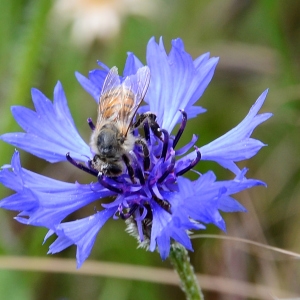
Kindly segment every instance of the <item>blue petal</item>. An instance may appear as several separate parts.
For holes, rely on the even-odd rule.
[[[0,207],[17,211],[21,211],[16,219],[18,221],[25,224],[45,227],[51,229],[55,228],[63,219],[73,212],[98,199],[115,194],[100,186],[99,183],[82,185],[77,183],[73,184],[56,180],[37,174],[22,168],[20,164],[19,153],[16,151],[13,156],[12,161],[12,170],[4,169],[0,171],[0,182],[9,188],[15,190],[17,193],[4,199],[0,203]]]
[[[260,124],[270,118],[273,114],[267,113],[256,115],[264,102],[265,98],[267,94],[267,89],[258,99],[242,122],[234,128],[222,136],[210,143],[200,148],[202,156],[202,160],[211,160],[216,161],[220,160],[239,161],[250,158],[256,154],[265,144],[257,140],[250,137],[254,129]]]
[[[158,250],[162,259],[163,260],[164,260],[169,256],[170,248],[170,236],[165,234],[162,235],[157,237],[156,242],[157,242]]]
[[[223,196],[220,201],[218,207],[219,210],[229,213],[230,212],[245,212],[247,211],[244,206],[237,201],[233,198],[229,196]]]
[[[205,227],[192,221],[185,207],[185,199],[183,199],[179,193],[173,192],[162,192],[164,199],[168,201],[171,205],[172,214],[168,213],[157,204],[156,203],[152,203],[153,220],[152,225],[151,237],[150,246],[150,251],[154,251],[157,246],[162,259],[166,259],[169,254],[170,248],[170,244],[171,238],[179,243],[180,243],[186,248],[192,251],[193,250],[191,242],[189,237],[186,231],[193,229],[201,229],[205,228]]]
[[[67,238],[62,236],[63,237],[58,237],[50,246],[48,251],[47,254],[53,254],[58,253],[73,245],[74,244],[73,241]],[[45,243],[49,236],[55,233],[53,230],[50,230],[46,236],[44,240],[44,244]]]
[[[178,183],[181,196],[184,200],[181,210],[186,209],[186,212],[191,218],[206,224],[210,223],[214,224],[223,230],[225,230],[225,223],[218,210],[229,212],[238,211],[246,211],[244,207],[231,197],[231,195],[246,189],[259,185],[264,185],[264,183],[258,180],[250,179],[246,179],[244,176],[247,170],[243,169],[240,173],[234,180],[222,181],[217,181],[214,173],[210,171],[202,175],[200,178],[193,182],[191,182],[187,179],[183,178],[178,178]]]
[[[32,98],[36,111],[33,111],[27,108],[19,106],[13,106],[12,109],[13,116],[20,126],[24,129],[25,133],[10,133],[0,136],[0,139],[50,162],[66,161],[66,155],[69,151],[72,157],[77,160],[84,161],[91,154],[89,147],[81,138],[75,126],[68,107],[66,98],[61,84],[58,82],[54,91],[54,99],[53,103],[48,99],[39,91],[35,89],[32,90]]]
[[[76,256],[77,260],[77,267],[79,268],[89,255],[94,244],[97,235],[99,231],[108,219],[116,212],[116,208],[112,208],[110,209],[106,209],[86,218],[74,221],[61,224],[56,228],[55,232],[58,236],[58,239],[50,246],[49,251],[50,253],[54,253],[62,250],[61,245],[68,247],[71,243],[77,245],[77,252]]]
[[[248,114],[241,123],[225,134],[208,144],[200,148],[201,156],[201,160],[209,160],[214,161],[238,175],[240,171],[234,162],[248,159],[255,155],[265,144],[257,140],[250,137],[254,129],[260,124],[270,118],[273,114],[269,113],[257,114],[263,104],[267,94],[268,90],[262,93],[250,110]],[[193,160],[196,154],[192,152],[180,160]]]
[[[95,99],[96,103],[99,103],[100,96],[103,84],[108,72],[107,70],[102,70],[96,69],[89,72],[88,78],[87,78],[76,71],[75,75],[78,81],[85,90]]]
[[[126,61],[124,69],[123,74],[124,77],[132,75],[137,73],[138,69],[143,67],[144,66],[141,62],[133,53],[129,52],[128,51],[128,56]]]
[[[203,113],[205,109],[192,107],[195,102],[200,98],[210,81],[213,75],[218,59],[216,58],[207,59],[207,56],[202,57],[202,63],[194,63],[192,58],[184,49],[183,43],[181,39],[172,40],[172,47],[169,55],[167,55],[161,39],[158,45],[153,38],[148,42],[147,53],[147,63],[151,72],[151,82],[145,100],[149,105],[151,111],[157,114],[157,119],[160,126],[170,132],[174,127],[181,117],[179,109],[183,109],[187,111],[189,118],[194,117],[199,113]]]
[[[191,107],[187,107],[185,111],[186,111],[187,114],[189,119],[194,118],[199,114],[205,113],[207,110],[200,106],[189,106]]]
[[[159,236],[161,236],[163,229],[167,227],[168,223],[172,220],[172,216],[158,205],[156,203],[152,203],[153,207],[153,219],[151,233],[150,248],[149,246],[150,251],[154,251],[156,247],[156,241]],[[166,243],[166,240],[164,240],[164,243]]]

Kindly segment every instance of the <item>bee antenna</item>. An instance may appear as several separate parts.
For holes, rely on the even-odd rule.
[[[95,130],[95,126],[91,118],[88,118],[87,120],[88,124],[92,131],[93,130],[94,131]]]

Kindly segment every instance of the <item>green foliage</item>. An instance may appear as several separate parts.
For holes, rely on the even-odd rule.
[[[71,24],[63,28],[53,16],[52,9],[54,2],[47,0],[34,1],[0,0],[0,77],[1,82],[0,93],[0,134],[19,130],[10,113],[10,105],[25,105],[31,108],[30,87],[41,89],[51,100],[54,87],[58,79],[62,82],[78,129],[85,139],[89,141],[89,129],[86,123],[87,117],[96,117],[95,103],[81,88],[73,75],[76,70],[86,75],[89,70],[97,67],[96,60],[122,68],[128,51],[132,51],[145,62],[145,48],[150,36],[163,37],[167,50],[173,38],[180,37],[184,40],[186,49],[195,57],[206,51],[221,57],[214,78],[201,100],[201,105],[208,109],[207,113],[190,122],[183,138],[187,142],[193,133],[198,133],[200,137],[198,144],[203,145],[229,130],[243,118],[260,93],[268,87],[270,91],[263,110],[273,112],[275,116],[253,134],[268,145],[254,158],[245,164],[250,170],[247,176],[261,179],[268,184],[267,190],[260,187],[237,196],[250,212],[226,216],[228,235],[246,238],[300,253],[300,180],[299,105],[300,101],[299,62],[300,2],[295,0],[279,1],[266,0],[260,1],[221,0],[205,1],[162,1],[152,16],[124,16],[119,34],[108,40],[96,40],[89,46],[75,44],[71,38]],[[91,276],[0,270],[0,299],[79,299],[183,299],[183,294],[177,288],[140,281],[134,281]],[[233,242],[200,239],[193,241],[195,251],[192,258],[196,271],[271,286],[274,290],[280,288],[294,295],[300,295],[299,275],[300,266],[299,261],[287,262],[288,257],[266,252],[262,253],[248,246],[241,247]],[[100,233],[90,259],[106,260],[129,264],[165,267],[170,266],[159,259],[158,254],[137,250],[135,240],[124,232],[125,225],[121,222],[110,220]],[[17,224],[12,218],[13,214],[1,212],[1,224],[0,247],[2,255],[46,256],[48,242],[42,247],[45,230]],[[63,179],[71,182],[75,180],[86,182],[85,174],[77,173],[65,164],[49,165],[21,151],[22,164],[27,168],[52,177],[55,172]],[[1,143],[0,165],[8,163],[14,150],[11,146]],[[230,175],[214,165],[202,164],[199,171],[204,172],[213,167],[220,179]],[[72,248],[56,256],[75,258],[75,252]],[[1,199],[11,193],[0,186]],[[207,232],[221,234],[216,228],[209,227]],[[206,299],[216,299],[216,293],[207,294]],[[219,299],[234,299],[219,295]],[[255,299],[249,295],[248,299]]]

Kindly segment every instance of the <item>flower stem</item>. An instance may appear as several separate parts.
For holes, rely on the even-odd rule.
[[[187,250],[181,245],[175,242],[171,247],[169,258],[174,268],[178,274],[180,278],[181,284],[182,289],[186,295],[186,300],[205,300],[201,290],[196,276],[194,272],[194,269],[190,262],[190,259]]]

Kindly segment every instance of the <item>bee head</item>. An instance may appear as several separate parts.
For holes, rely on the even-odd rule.
[[[119,140],[117,131],[112,128],[103,128],[105,129],[101,130],[97,138],[97,146],[99,153],[100,156],[104,158],[111,158],[116,157],[120,149],[120,142]]]

